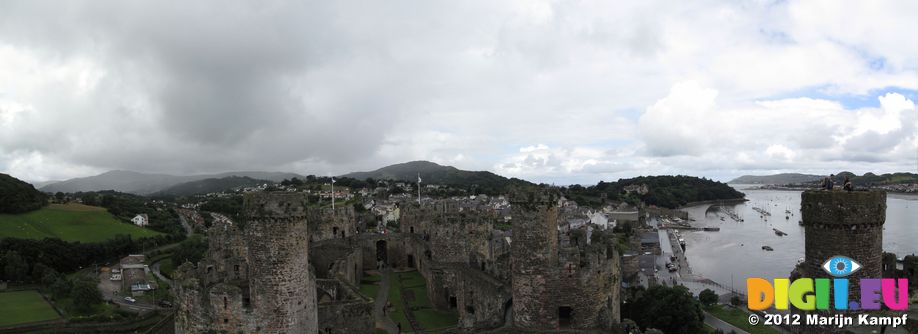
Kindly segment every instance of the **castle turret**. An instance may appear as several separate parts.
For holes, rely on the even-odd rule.
[[[802,265],[805,277],[832,277],[821,268],[829,258],[838,255],[849,257],[863,267],[849,276],[852,285],[849,290],[852,300],[860,299],[855,295],[860,289],[859,284],[860,278],[882,278],[883,253],[882,246],[882,236],[886,213],[886,193],[881,191],[838,191],[810,190],[802,193],[801,209],[805,231],[805,261]]]
[[[244,200],[244,231],[246,241],[251,294],[251,302],[255,315],[258,333],[317,333],[317,307],[314,278],[309,274],[308,253],[308,243],[306,198],[302,194],[290,193],[247,193]]]
[[[557,198],[547,193],[528,192],[515,194],[511,197],[512,235],[511,251],[512,257],[512,286],[514,327],[529,329],[543,329],[556,328],[559,316],[552,298],[553,293],[551,289],[555,279],[555,272],[558,262],[558,215]]]

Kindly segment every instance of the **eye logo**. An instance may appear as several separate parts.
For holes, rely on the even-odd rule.
[[[837,255],[827,260],[822,266],[823,269],[832,276],[841,277],[850,275],[863,267],[861,265],[852,259],[841,255]]]

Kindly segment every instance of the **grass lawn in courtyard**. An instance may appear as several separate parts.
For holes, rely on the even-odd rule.
[[[734,326],[753,334],[779,334],[780,332],[768,326],[761,325],[754,326],[749,324],[748,319],[750,313],[736,308],[722,305],[716,305],[705,309],[710,314]]]
[[[360,283],[359,289],[362,294],[367,297],[375,299],[377,297],[379,289],[380,288],[379,283],[381,280],[381,275],[365,275]]]
[[[94,242],[100,242],[108,240],[119,234],[129,235],[133,238],[150,237],[162,234],[155,231],[142,228],[131,224],[122,222],[113,216],[104,208],[72,203],[70,204],[51,204],[39,210],[21,214],[0,214],[0,239],[9,237],[14,238],[32,239],[59,238],[65,241]]]
[[[404,272],[393,275],[393,285],[397,285],[404,289],[407,295],[398,296],[406,300],[409,308],[413,309],[412,314],[422,328],[426,331],[434,331],[457,325],[458,319],[458,315],[455,311],[449,312],[443,312],[432,309],[426,288],[426,283],[420,273],[416,271]]]
[[[0,293],[0,326],[4,326],[56,319],[60,318],[53,308],[41,297],[37,291],[31,290]]]
[[[411,326],[405,315],[405,310],[402,301],[401,287],[398,281],[398,274],[393,274],[388,293],[388,301],[395,307],[388,314],[389,318],[398,324],[400,324],[403,332],[411,332]]]

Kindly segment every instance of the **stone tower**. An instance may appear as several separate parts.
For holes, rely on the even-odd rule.
[[[837,255],[846,256],[861,264],[862,268],[850,276],[849,300],[859,300],[859,278],[882,278],[882,236],[886,210],[886,193],[882,191],[838,191],[810,190],[802,193],[801,209],[805,234],[805,261],[801,266],[803,277],[832,277],[822,269],[822,265],[830,258]]]
[[[513,322],[515,327],[526,329],[543,329],[556,328],[558,321],[558,316],[552,300],[553,293],[551,288],[554,284],[558,262],[558,211],[557,196],[543,192],[521,192],[511,195],[512,239],[511,247],[512,263]]]
[[[317,333],[317,307],[315,281],[309,271],[306,197],[302,194],[292,193],[246,193],[244,200],[244,237],[248,252],[247,257],[251,295],[251,302],[255,315],[256,331],[260,333]]]

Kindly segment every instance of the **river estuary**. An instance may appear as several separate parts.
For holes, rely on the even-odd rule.
[[[745,293],[745,278],[750,277],[777,278],[788,277],[798,260],[804,257],[804,228],[797,223],[801,220],[800,207],[801,191],[757,190],[735,185],[739,190],[744,192],[748,201],[740,204],[720,206],[708,204],[686,208],[694,226],[720,226],[720,232],[686,231],[682,233],[687,243],[686,256],[693,272],[729,287],[733,284],[738,292]],[[884,227],[883,244],[884,251],[896,253],[898,257],[918,253],[918,195],[890,194],[887,198],[887,215]],[[730,217],[731,210],[743,221],[736,221]],[[786,236],[779,236],[774,232],[775,228],[786,233]],[[775,251],[764,251],[761,246],[771,246]],[[767,211],[771,216],[761,214]]]

